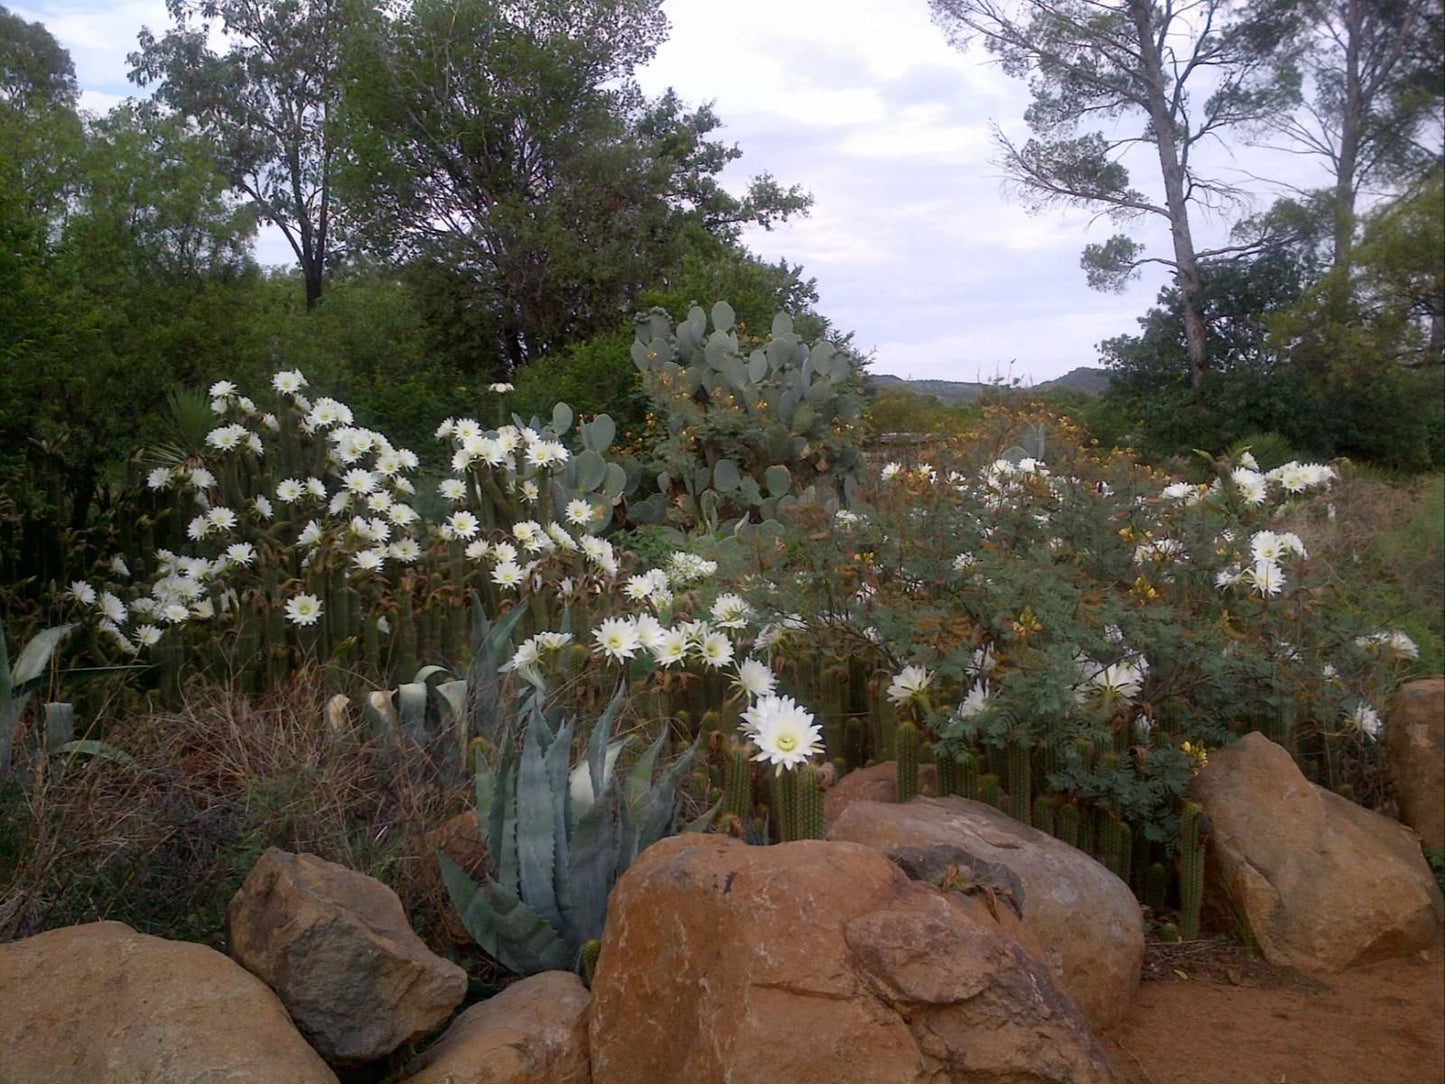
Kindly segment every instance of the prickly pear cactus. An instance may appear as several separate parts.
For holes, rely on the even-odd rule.
[[[631,507],[632,518],[688,527],[773,519],[780,508],[810,491],[826,502],[861,465],[863,404],[861,376],[852,356],[828,342],[804,344],[786,313],[775,316],[768,339],[754,341],[740,335],[731,306],[719,301],[709,314],[696,305],[678,325],[659,308],[638,317],[632,354],[664,433],[653,450],[658,464],[658,494]]]

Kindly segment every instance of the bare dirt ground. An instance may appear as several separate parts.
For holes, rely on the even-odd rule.
[[[1249,958],[1238,945],[1199,941],[1186,945],[1148,944],[1143,980],[1130,1016],[1100,1038],[1125,1084],[1442,1084],[1445,1080],[1445,941],[1438,937],[1432,950],[1406,958],[1381,962],[1317,980]]]

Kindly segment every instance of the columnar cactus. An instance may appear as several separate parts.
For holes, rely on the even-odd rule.
[[[897,763],[897,800],[902,803],[917,795],[919,784],[920,735],[916,726],[912,722],[906,721],[897,725],[895,739]]]
[[[1199,935],[1205,873],[1205,847],[1203,826],[1204,816],[1202,807],[1197,802],[1187,802],[1180,816],[1180,930],[1184,940],[1196,940]]]

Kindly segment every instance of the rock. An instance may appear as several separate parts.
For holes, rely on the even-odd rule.
[[[903,804],[857,801],[848,806],[830,829],[830,839],[858,842],[884,851],[944,844],[957,848],[979,862],[1005,867],[1023,885],[1022,922],[1038,944],[1058,986],[1074,1003],[1095,1030],[1104,1029],[1125,1017],[1139,984],[1143,957],[1143,914],[1138,902],[1124,882],[1084,852],[1015,820],[991,806],[957,797],[919,798]]]
[[[1206,902],[1232,910],[1269,962],[1321,973],[1429,948],[1443,912],[1441,895],[1412,831],[1306,780],[1286,750],[1256,731],[1211,754],[1209,764],[1195,780],[1195,794],[1211,822],[1206,867]]]
[[[593,1084],[647,1084],[658,1081],[818,1084],[921,1084],[948,1080],[1092,1084],[1115,1079],[1080,1012],[1055,988],[1048,971],[989,919],[987,912],[950,893],[914,882],[873,848],[813,840],[759,848],[721,836],[683,835],[661,840],[638,858],[614,887],[593,993],[589,1033]]]
[[[5,991],[5,1009],[0,1014],[0,1079],[7,1084],[96,1084],[100,1082],[163,1084],[336,1084],[336,1077],[299,1034],[279,999],[259,980],[224,955],[208,947],[144,935],[118,922],[99,922],[54,930],[0,946],[0,990]]]
[[[292,854],[271,847],[262,856],[228,906],[227,921],[231,956],[275,991],[312,1045],[333,1065],[358,1065],[387,1055],[441,1027],[465,995],[467,980],[463,969],[431,953],[411,929],[396,894],[375,879],[309,854]]]
[[[1445,850],[1445,677],[1408,682],[1401,688],[1389,710],[1384,731],[1384,741],[1391,775],[1399,801],[1402,820],[1417,831],[1425,844],[1435,850]]]
[[[466,1010],[452,1023],[438,1041],[405,1069],[402,1079],[412,1084],[590,1084],[586,1011],[591,998],[580,979],[570,972],[550,971],[521,980],[495,996]]]
[[[887,761],[868,768],[856,769],[845,774],[824,793],[825,822],[832,823],[852,801],[862,800],[893,803],[897,801],[897,765],[895,761]],[[926,796],[938,796],[936,765],[926,764],[919,767],[919,794]]]

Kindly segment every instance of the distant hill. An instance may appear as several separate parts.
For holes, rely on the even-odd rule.
[[[984,390],[990,389],[992,385],[982,383],[926,379],[908,380],[889,374],[870,374],[869,378],[876,388],[902,387],[917,394],[933,396],[946,404],[974,401]],[[1108,371],[1100,368],[1079,367],[1059,378],[1032,386],[1033,390],[1044,391],[1055,388],[1065,388],[1091,395],[1101,394],[1113,380]]]

